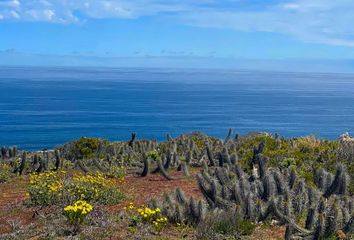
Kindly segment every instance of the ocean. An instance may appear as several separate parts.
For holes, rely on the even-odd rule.
[[[193,131],[200,131],[216,137],[224,138],[229,128],[233,128],[235,133],[244,134],[251,132],[262,131],[277,133],[285,137],[294,137],[308,135],[314,135],[322,138],[335,139],[344,132],[354,133],[354,75],[346,74],[265,72],[249,71],[182,69],[106,68],[34,67],[0,67],[0,145],[10,146],[15,145],[22,149],[35,150],[54,147],[82,136],[102,137],[112,140],[128,140],[132,131],[136,132],[139,139],[145,138],[163,140],[168,132],[173,136]]]

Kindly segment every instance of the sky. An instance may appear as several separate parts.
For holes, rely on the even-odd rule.
[[[278,68],[341,71],[354,71],[354,0],[348,0],[0,0],[0,65],[74,65],[174,67],[200,67],[259,68],[269,69]]]

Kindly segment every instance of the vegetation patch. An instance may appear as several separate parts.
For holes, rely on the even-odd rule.
[[[72,176],[67,174],[64,170],[59,172],[47,172],[36,174],[30,174],[30,183],[28,187],[29,203],[31,205],[42,205],[65,204],[74,202],[80,200],[87,201],[92,203],[109,204],[114,204],[120,202],[124,197],[123,193],[118,190],[116,186],[116,181],[113,179],[109,179],[100,173],[92,174],[76,174]]]

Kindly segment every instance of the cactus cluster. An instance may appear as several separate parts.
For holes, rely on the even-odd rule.
[[[17,157],[18,153],[17,147],[16,146],[10,147],[6,147],[4,146],[0,148],[0,159],[4,160],[7,159],[12,159]]]
[[[160,208],[163,215],[167,217],[171,223],[176,223],[182,224],[197,225],[205,219],[208,209],[206,203],[202,200],[198,200],[193,197],[187,198],[184,193],[179,187],[173,192],[169,193],[165,193],[163,199],[155,199],[157,198],[151,200],[150,205],[155,208]]]
[[[196,176],[198,185],[207,206],[201,200],[196,205],[196,200],[192,198],[188,201],[180,189],[176,190],[175,194],[168,194],[163,201],[154,200],[154,204],[162,209],[177,222],[199,223],[205,215],[196,215],[198,212],[196,206],[203,206],[203,212],[212,211],[219,209],[226,211],[235,211],[245,219],[255,222],[260,222],[270,220],[276,220],[281,224],[286,225],[286,239],[320,239],[334,235],[339,230],[346,234],[353,234],[354,227],[353,223],[354,203],[353,197],[347,194],[349,178],[345,169],[342,165],[338,165],[335,177],[324,170],[319,170],[315,177],[317,187],[307,185],[303,179],[299,177],[294,169],[286,169],[266,168],[266,159],[262,156],[263,147],[261,143],[254,151],[251,173],[247,173],[237,162],[232,163],[225,158],[220,156],[219,166],[215,166],[209,159],[208,164],[204,164],[202,171]],[[302,217],[303,221],[299,221]]]

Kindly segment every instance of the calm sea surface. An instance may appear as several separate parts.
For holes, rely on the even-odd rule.
[[[335,139],[342,133],[347,131],[354,134],[354,75],[336,74],[283,73],[265,72],[152,69],[38,68],[19,68],[0,67],[0,145],[16,145],[22,148],[31,149],[49,148],[81,136],[103,137],[113,140],[129,139],[131,131],[137,132],[139,138],[155,138],[162,141],[168,131],[173,137],[181,133],[198,130],[217,137],[224,137],[229,127],[242,134],[254,131],[268,131],[289,137],[313,134],[320,137]]]

